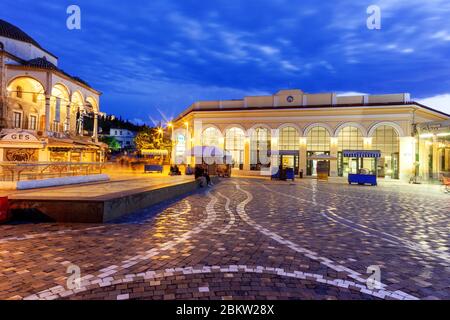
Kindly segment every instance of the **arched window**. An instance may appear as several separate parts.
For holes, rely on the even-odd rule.
[[[326,128],[317,126],[317,127],[312,128],[309,132],[307,136],[307,149],[308,151],[317,152],[321,152],[330,151],[330,135],[327,129]]]
[[[204,146],[215,147],[219,147],[220,145],[220,140],[221,134],[219,130],[213,127],[211,127],[204,130],[202,136],[202,145]]]
[[[16,97],[19,98],[23,98],[23,88],[21,86],[17,86],[16,89]]]
[[[398,180],[399,170],[399,137],[395,129],[390,126],[384,125],[377,128],[374,133],[372,139],[372,149],[381,151],[381,157],[378,161],[377,166],[377,175],[380,177],[385,177],[387,176]]]
[[[324,155],[330,155],[330,136],[329,131],[325,128],[320,126],[316,126],[311,129],[308,133],[307,138],[307,170],[306,174],[309,176],[316,176],[317,174],[318,161],[310,158],[315,156]]]
[[[298,151],[299,149],[299,135],[297,129],[293,127],[285,127],[280,130],[279,149],[280,150],[294,150]]]
[[[348,126],[349,127],[345,127],[339,132],[338,139],[338,147],[339,151],[348,150],[362,150],[364,146],[364,142],[363,137],[360,130],[356,127]]]
[[[231,155],[232,167],[243,169],[244,157],[245,134],[243,130],[239,128],[231,128],[226,130],[225,137],[225,149],[226,153]]]
[[[357,127],[349,126],[343,128],[338,135],[338,176],[346,176],[350,173],[358,173],[360,169],[365,168],[372,170],[373,166],[373,162],[371,159],[367,159],[347,158],[343,157],[343,150],[363,150],[364,146],[364,140],[360,130]]]
[[[258,127],[260,128],[253,129],[251,133],[251,145],[250,160],[251,170],[259,170],[263,167],[270,167],[271,143],[271,136],[270,131],[266,128]]]

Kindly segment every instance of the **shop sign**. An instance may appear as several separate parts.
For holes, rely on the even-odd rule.
[[[381,158],[381,151],[377,150],[344,150],[343,153],[343,157],[352,158]]]
[[[3,142],[40,142],[33,134],[26,132],[14,132],[12,133],[7,134],[0,140]]]

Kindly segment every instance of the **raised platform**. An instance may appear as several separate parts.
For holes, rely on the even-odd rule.
[[[103,223],[121,217],[139,210],[193,191],[199,187],[192,177],[170,177],[156,178],[140,178],[88,184],[77,186],[71,186],[19,192],[8,195],[10,208],[13,215],[32,220],[39,216],[48,220],[59,222],[84,223]]]
[[[61,186],[72,185],[77,185],[85,183],[108,181],[110,180],[109,176],[105,174],[97,174],[93,175],[75,176],[52,178],[36,180],[14,181],[0,181],[0,190],[26,190],[44,188]]]

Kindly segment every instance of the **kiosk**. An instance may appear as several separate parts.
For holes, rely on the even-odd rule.
[[[343,157],[351,158],[356,159],[356,173],[348,173],[348,183],[351,184],[355,183],[361,185],[369,184],[375,186],[377,185],[377,176],[376,171],[378,159],[381,158],[381,151],[377,150],[343,150]],[[372,159],[375,161],[370,161],[372,168],[364,168],[364,159]]]
[[[330,161],[335,161],[338,159],[337,158],[327,154],[322,154],[318,155],[313,155],[307,158],[308,161],[317,161],[317,180],[322,181],[328,181],[330,174]]]

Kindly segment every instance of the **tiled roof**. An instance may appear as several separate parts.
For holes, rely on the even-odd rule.
[[[73,76],[60,69],[44,57],[42,58],[37,58],[27,61],[23,64],[25,66],[43,69],[52,70],[60,72],[76,81],[81,83],[89,87],[91,87],[89,84],[80,78],[75,76]]]
[[[63,70],[57,69],[59,68],[45,58],[36,58],[25,62],[24,65],[43,69],[56,70],[61,72]]]
[[[37,47],[41,48],[41,47],[37,41],[36,41],[31,37],[19,28],[15,26],[4,20],[0,19],[0,36],[6,37],[12,39],[21,41],[32,44]]]

